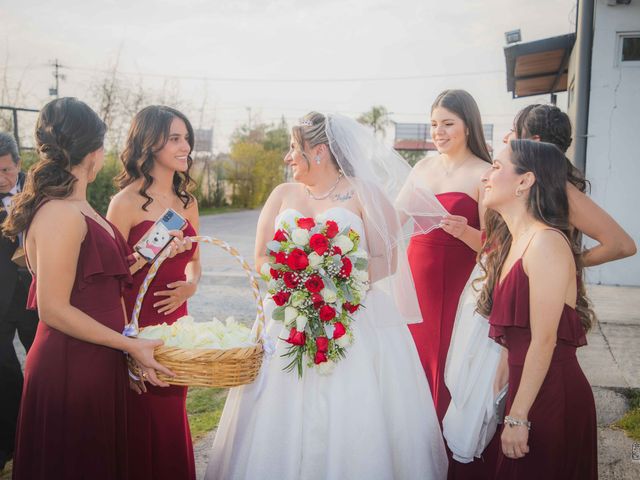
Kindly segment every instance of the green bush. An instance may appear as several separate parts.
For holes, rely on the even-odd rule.
[[[105,155],[105,160],[104,165],[94,181],[88,186],[87,193],[89,203],[101,214],[106,214],[111,198],[117,191],[114,180],[120,171],[121,167],[120,161],[115,153],[111,152]]]

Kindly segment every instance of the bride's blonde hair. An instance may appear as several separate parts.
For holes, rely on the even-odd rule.
[[[338,146],[331,145],[327,133],[327,117],[320,113],[313,111],[301,118],[300,124],[292,127],[292,136],[295,144],[302,151],[305,146],[312,147],[323,144],[329,146],[329,156],[331,161],[338,170],[342,170],[345,175],[353,176],[353,172],[349,165],[341,165],[337,162],[332,149]],[[305,153],[301,152],[308,166],[310,166],[310,161]]]

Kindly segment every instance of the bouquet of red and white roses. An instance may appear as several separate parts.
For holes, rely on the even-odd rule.
[[[322,373],[329,373],[337,361],[345,357],[347,347],[353,343],[352,316],[358,309],[368,287],[368,262],[366,252],[359,248],[360,235],[348,226],[340,231],[338,224],[331,220],[317,222],[312,218],[296,218],[294,226],[284,223],[267,245],[267,252],[273,261],[263,266],[262,275],[268,283],[268,290],[277,306],[272,315],[275,320],[283,322],[288,332],[282,340],[290,344],[286,355],[292,360],[285,369],[292,370],[297,367],[298,374],[302,377],[304,358],[309,367],[317,365]]]

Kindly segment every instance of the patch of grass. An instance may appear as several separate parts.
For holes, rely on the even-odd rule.
[[[228,389],[217,388],[189,387],[186,406],[193,442],[195,442],[204,436],[210,431],[218,426],[219,421],[228,391]]]
[[[235,212],[245,210],[247,209],[245,208],[229,206],[222,207],[207,207],[199,209],[199,216],[209,215],[213,215],[225,213]]]
[[[640,441],[640,389],[627,389],[623,392],[627,398],[630,409],[622,418],[615,423],[615,426],[624,429],[627,435],[636,441]]]

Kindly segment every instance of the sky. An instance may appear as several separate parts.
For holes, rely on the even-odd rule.
[[[575,31],[576,0],[345,0],[106,0],[0,1],[0,80],[14,90],[19,83],[23,107],[39,108],[50,99],[47,91],[53,84],[51,61],[58,59],[67,78],[60,83],[60,94],[94,102],[91,86],[98,84],[117,63],[118,78],[126,85],[141,87],[157,98],[172,99],[184,110],[196,128],[214,128],[214,151],[228,151],[228,140],[235,128],[248,122],[278,122],[283,115],[290,126],[309,110],[343,113],[354,117],[376,105],[385,105],[393,122],[428,122],[429,107],[440,91],[447,88],[464,88],[476,98],[485,123],[494,124],[494,144],[499,142],[519,109],[530,103],[549,102],[548,95],[514,100],[507,90],[504,53],[504,32],[520,28],[525,42]],[[566,95],[558,95],[559,107],[566,108]]]

